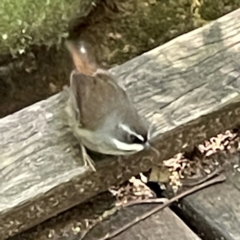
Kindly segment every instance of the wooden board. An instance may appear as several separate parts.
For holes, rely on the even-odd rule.
[[[136,240],[141,239],[156,240],[154,239],[165,240],[167,239],[172,240],[180,239],[189,240],[200,240],[200,238],[185,225],[169,208],[166,208],[162,211],[160,211],[155,214],[144,220],[139,222],[133,226],[116,236],[110,239],[117,240],[127,239]],[[114,215],[110,217],[94,227],[84,238],[84,240],[98,240],[108,234],[110,234],[115,230],[120,228],[132,221],[134,219],[150,210],[156,206],[153,204],[143,204],[141,205],[137,205],[123,209],[119,211]]]
[[[240,174],[236,167],[240,165],[240,152],[232,154],[218,154],[213,158],[220,163],[224,162],[227,177],[227,181],[222,184],[218,184],[214,186],[198,192],[182,200],[178,207],[182,216],[183,216],[192,228],[196,230],[197,233],[205,239],[213,239],[236,240],[240,239],[240,187]]]
[[[93,174],[87,168],[82,165],[78,149],[73,147],[76,141],[70,131],[65,125],[63,110],[67,95],[63,93],[58,94],[46,100],[39,102],[16,113],[0,120],[0,231],[3,238],[10,236],[29,228],[107,189],[110,185],[122,182],[139,172],[148,170],[155,163],[160,163],[164,160],[185,149],[190,148],[204,140],[238,124],[240,112],[239,99],[240,37],[240,10],[237,10],[204,27],[179,37],[162,46],[155,49],[111,70],[118,78],[120,82],[128,91],[141,115],[156,124],[157,132],[152,144],[160,150],[160,159],[153,158],[154,154],[145,151],[126,159],[105,158],[97,163],[97,173]]]
[[[115,198],[107,191],[92,198],[88,202],[80,204],[75,207],[28,230],[7,239],[10,240],[47,240],[51,239],[58,240],[80,240],[82,236],[82,232],[80,230],[84,229],[95,219],[101,219],[99,223],[89,232],[85,235],[84,240],[91,239],[91,240],[98,239],[98,240],[106,234],[118,229],[128,223],[135,218],[147,212],[156,206],[155,204],[147,204],[137,205],[119,210],[118,212],[115,206]],[[117,235],[116,239],[134,239],[140,235],[140,239],[147,235],[144,239],[156,239],[154,236],[158,239],[178,239],[177,236],[183,239],[200,240],[196,235],[168,208],[159,212],[130,228],[124,233]],[[122,238],[123,234],[126,235],[127,238]]]

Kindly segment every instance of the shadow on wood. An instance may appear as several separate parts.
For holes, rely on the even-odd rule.
[[[154,164],[160,164],[164,160],[185,149],[190,148],[206,139],[234,126],[239,122],[240,111],[238,86],[239,82],[240,52],[240,28],[239,9],[204,27],[179,37],[110,71],[118,77],[119,81],[128,91],[141,115],[157,126],[156,137],[152,142],[160,151],[160,159],[149,157],[149,152],[140,153],[126,159],[107,158],[97,162],[97,174],[82,166],[79,151],[73,147],[77,143],[70,131],[65,125],[63,110],[67,95],[63,92],[6,117],[0,120],[0,199],[0,231],[3,239],[29,228],[71,207],[78,204],[103,191],[114,184],[123,182],[139,172],[148,170]]]

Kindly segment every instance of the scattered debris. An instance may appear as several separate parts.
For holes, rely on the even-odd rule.
[[[109,191],[116,197],[116,206],[124,205],[131,201],[151,198],[155,195],[146,184],[149,181],[158,182],[160,185],[169,183],[175,193],[182,185],[183,179],[188,178],[196,180],[198,178],[202,178],[213,171],[219,164],[218,162],[214,162],[215,160],[211,158],[211,155],[220,151],[235,153],[239,148],[240,136],[238,130],[227,130],[225,133],[219,134],[217,136],[205,141],[201,144],[195,147],[194,151],[190,153],[178,153],[172,158],[164,161],[164,166],[158,167],[154,167],[150,173],[142,173],[135,177],[133,177],[127,182],[119,186],[112,187]],[[240,171],[240,168],[237,164],[235,167],[236,171]]]
[[[139,202],[153,202],[156,194],[147,186],[149,180],[164,184],[170,185],[175,192],[178,189],[184,181],[190,178],[193,179],[197,179],[205,174],[206,177],[211,172],[219,165],[218,161],[220,161],[218,157],[212,158],[213,153],[220,152],[233,153],[239,151],[239,140],[240,140],[238,131],[226,131],[226,132],[210,139],[195,147],[193,151],[189,153],[181,153],[177,154],[172,158],[164,161],[164,166],[154,168],[152,172],[141,173],[137,176],[133,177],[127,182],[119,186],[110,187],[109,191],[93,198],[89,202],[80,205],[58,216],[47,221],[24,233],[15,236],[12,240],[28,240],[32,239],[39,240],[51,239],[72,240],[79,240],[81,235],[103,220],[116,213],[117,210],[123,206],[130,205]],[[238,162],[233,164],[233,171],[239,172],[240,168]],[[165,202],[159,206],[164,206]],[[161,199],[155,200],[156,201],[161,201]]]
[[[208,180],[208,178],[204,181],[198,185],[195,186],[175,196],[170,199],[158,199],[160,198],[154,199],[146,199],[149,201],[137,201],[129,204],[126,206],[129,206],[141,203],[160,203],[154,208],[131,221],[126,224],[120,228],[117,229],[101,238],[98,239],[101,240],[105,240],[110,239],[114,237],[129,228],[141,221],[161,210],[167,207],[172,203],[184,197],[202,189],[214,184],[219,183],[220,183],[226,180],[226,177],[222,174],[220,173],[221,169],[215,171],[211,176],[212,179]],[[79,240],[84,240],[83,237]],[[219,173],[220,175],[216,177]]]

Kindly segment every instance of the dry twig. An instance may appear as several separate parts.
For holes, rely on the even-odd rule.
[[[172,203],[186,196],[198,191],[211,185],[216,184],[222,182],[226,180],[226,177],[222,174],[219,173],[222,171],[222,168],[216,170],[205,178],[200,180],[195,186],[190,189],[187,190],[170,199],[166,199],[162,198],[158,199],[147,199],[139,200],[128,203],[122,207],[131,206],[136,204],[147,203],[162,203],[162,205],[159,205],[154,208],[131,221],[122,227],[108,234],[101,238],[98,239],[101,240],[106,240],[116,236],[117,235],[141,221],[149,217],[159,211],[167,207]],[[85,232],[80,239],[81,240],[83,239],[87,232]],[[214,178],[213,177],[217,175],[219,174],[221,174],[220,175]],[[209,179],[212,178],[214,179]]]

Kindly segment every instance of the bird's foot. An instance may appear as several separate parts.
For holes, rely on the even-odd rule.
[[[89,165],[91,169],[95,172],[96,172],[96,168],[94,167],[95,163],[94,162],[91,158],[86,151],[85,147],[82,145],[81,144],[82,155],[84,163],[84,166],[88,166]]]

